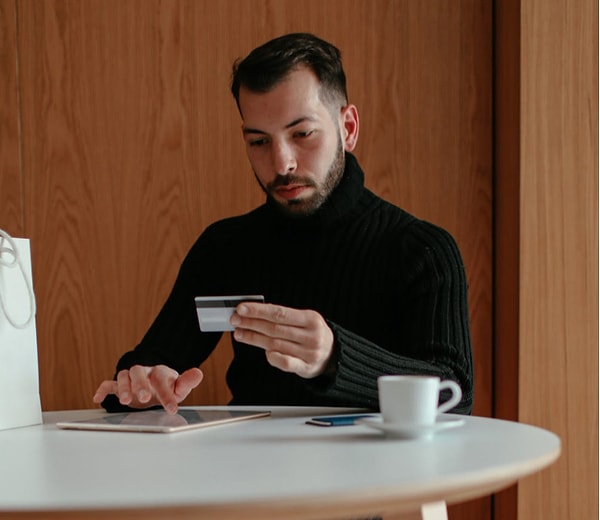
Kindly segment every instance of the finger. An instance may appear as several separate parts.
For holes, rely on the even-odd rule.
[[[292,344],[305,344],[313,341],[315,330],[301,327],[294,325],[260,319],[246,318],[233,325],[235,326],[234,337],[239,341],[256,346],[267,348],[270,346],[264,342],[269,339],[286,341]]]
[[[136,397],[138,401],[142,404],[148,403],[153,395],[153,389],[149,379],[149,375],[154,368],[136,365],[129,369],[129,380],[130,380],[132,396]]]
[[[129,373],[129,370],[121,370],[117,375],[117,391],[115,392],[118,397],[121,404],[126,405],[130,404],[133,398]]]
[[[236,312],[242,319],[247,318],[258,320],[264,320],[269,322],[289,325],[301,327],[306,326],[306,322],[305,311],[278,305],[253,302],[243,302],[236,307]]]
[[[264,326],[261,331],[237,328],[233,334],[235,339],[240,342],[260,348],[267,351],[276,351],[287,355],[296,356],[301,356],[303,351],[302,342],[276,336],[290,336],[290,333],[285,334],[274,330],[270,327]]]
[[[178,404],[174,391],[176,379],[180,376],[176,371],[163,365],[154,367],[150,375],[150,379],[158,400],[165,410],[168,413],[172,415],[176,413],[178,408],[177,404]]]
[[[279,351],[266,351],[266,358],[270,365],[285,372],[296,373],[300,376],[306,366],[305,365],[302,360],[296,357],[284,354]]]
[[[318,376],[323,373],[327,364],[327,360],[312,363],[308,362],[301,358],[284,354],[276,351],[266,351],[266,360],[274,367],[286,372],[294,373],[303,378],[310,379]]]
[[[192,390],[200,384],[203,379],[203,374],[201,370],[197,368],[191,368],[182,373],[176,381],[175,384],[175,389],[174,393],[177,398],[178,402],[180,402],[187,397]]]
[[[266,350],[274,350],[286,354],[302,358],[305,361],[310,362],[323,356],[322,348],[332,346],[332,334],[328,327],[310,329],[287,325],[276,324],[259,320],[245,323],[245,327],[237,327],[234,331],[233,335],[236,340]]]
[[[247,316],[243,318],[235,312],[230,322],[237,329],[250,330],[272,338],[280,338],[295,344],[321,346],[323,341],[329,341],[330,329],[321,315],[313,310],[301,310],[269,304],[254,304],[254,309],[260,309],[256,313],[252,310],[243,310],[244,303],[239,305],[240,311]],[[250,338],[260,342],[260,336],[245,337],[244,342],[258,346],[265,346],[250,342]],[[238,334],[235,339],[241,340]],[[259,315],[263,317],[249,317]]]
[[[116,381],[110,380],[106,380],[108,381],[104,381],[100,384],[93,397],[93,403],[100,403],[110,394],[117,394],[117,385]]]

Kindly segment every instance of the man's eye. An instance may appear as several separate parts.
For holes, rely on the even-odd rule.
[[[309,131],[299,131],[295,133],[295,136],[301,138],[305,138],[310,136],[313,132],[312,130],[307,130]]]
[[[257,146],[261,146],[265,144],[266,143],[266,139],[260,138],[262,139],[258,139],[250,140],[249,142],[249,146],[253,147]]]

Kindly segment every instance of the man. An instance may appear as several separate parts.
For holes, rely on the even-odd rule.
[[[364,175],[353,154],[359,131],[358,109],[347,101],[346,81],[338,49],[310,34],[289,34],[268,42],[234,65],[232,89],[242,120],[242,131],[250,164],[266,196],[266,203],[248,214],[213,223],[202,234],[186,256],[170,296],[140,344],[118,361],[116,380],[102,382],[93,399],[110,410],[161,405],[171,414],[203,377],[198,366],[213,352],[221,333],[202,333],[198,326],[194,297],[212,295],[263,294],[266,303],[247,302],[240,304],[232,318],[234,357],[226,376],[233,398],[231,404],[378,407],[377,377],[386,374],[429,374],[459,382],[464,396],[455,412],[470,413],[472,406],[472,360],[465,273],[455,241],[443,229],[415,218],[364,188]]]

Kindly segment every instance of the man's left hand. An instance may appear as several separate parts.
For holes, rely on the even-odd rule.
[[[333,352],[334,335],[324,319],[318,312],[311,310],[300,310],[272,304],[245,302],[238,305],[230,321],[235,328],[234,337],[238,341],[264,349],[269,363],[282,371],[295,373],[304,378],[313,378],[322,374],[325,370]]]

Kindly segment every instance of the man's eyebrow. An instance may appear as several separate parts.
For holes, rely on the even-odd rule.
[[[316,119],[310,116],[304,116],[299,118],[298,118],[287,124],[284,128],[287,129],[291,128],[297,125],[306,121],[315,121]],[[267,132],[254,128],[243,126],[243,134],[267,134]]]

